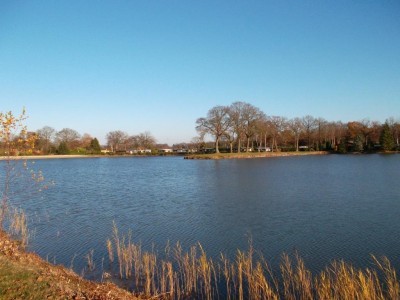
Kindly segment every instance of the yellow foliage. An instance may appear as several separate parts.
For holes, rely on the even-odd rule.
[[[37,137],[37,134],[29,134],[26,127],[23,123],[27,118],[26,114],[24,108],[22,112],[19,116],[15,116],[11,111],[4,113],[0,111],[0,144],[1,146],[0,151],[6,156],[11,156],[21,154],[32,154]]]

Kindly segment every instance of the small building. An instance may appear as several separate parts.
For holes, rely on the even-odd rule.
[[[160,149],[158,150],[160,154],[161,153],[173,153],[173,149],[169,148],[163,148],[165,149]]]
[[[269,147],[257,147],[255,150],[259,152],[271,152],[271,148]]]
[[[151,154],[152,150],[150,149],[134,149],[132,150],[128,150],[127,153],[130,154]]]

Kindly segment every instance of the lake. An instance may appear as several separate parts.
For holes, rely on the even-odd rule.
[[[371,265],[370,254],[388,256],[395,267],[399,270],[400,236],[400,155],[334,155],[230,160],[185,160],[181,157],[135,157],[37,160],[34,168],[42,170],[47,179],[53,180],[55,184],[45,191],[21,202],[21,206],[26,209],[29,216],[29,226],[34,234],[28,249],[53,262],[73,267],[79,274],[85,266],[85,255],[93,248],[96,265],[100,266],[107,255],[105,241],[111,237],[113,220],[121,232],[126,232],[131,228],[134,241],[141,241],[145,248],[163,249],[169,240],[171,244],[180,241],[184,248],[200,242],[209,256],[217,257],[221,251],[232,257],[237,249],[248,249],[248,239],[275,267],[284,252],[291,254],[297,251],[305,261],[307,267],[315,272],[320,271],[334,259],[342,259],[356,266],[365,267]],[[95,273],[87,277],[98,278],[99,274]]]

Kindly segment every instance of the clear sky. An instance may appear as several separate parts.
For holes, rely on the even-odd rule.
[[[389,117],[400,118],[400,1],[352,1],[346,0],[306,1],[242,1],[170,0],[117,1],[86,0],[30,1],[0,0],[0,111],[19,112],[24,106],[29,116],[27,124],[31,131],[47,125],[59,130],[66,127],[95,136],[103,143],[108,131],[122,130],[132,135],[149,130],[160,143],[188,142],[196,135],[195,121],[215,105],[227,105],[239,100],[251,103],[270,115],[301,117],[308,114],[332,121],[349,121],[367,118],[382,122]]]

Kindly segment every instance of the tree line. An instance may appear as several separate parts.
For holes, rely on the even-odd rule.
[[[0,155],[8,154],[7,151],[12,155],[41,154],[100,154],[102,148],[97,138],[87,133],[81,135],[76,130],[69,128],[64,128],[58,131],[49,126],[45,126],[35,132],[30,131],[22,132],[13,136],[14,141],[28,137],[33,141],[33,145],[28,152],[19,147],[14,149],[7,149],[0,139]],[[126,152],[127,150],[134,149],[142,150],[147,149],[153,149],[156,145],[156,139],[152,136],[150,132],[146,132],[135,135],[129,135],[123,131],[118,130],[107,133],[106,137],[107,143],[107,147],[112,152]]]
[[[336,151],[341,153],[352,152],[371,152],[380,150],[387,151],[400,150],[400,122],[389,117],[384,124],[366,119],[344,123],[340,121],[328,121],[323,118],[316,118],[309,115],[290,119],[280,116],[268,116],[257,107],[249,103],[239,101],[227,106],[214,106],[207,112],[207,116],[196,119],[196,129],[199,134],[198,140],[204,141],[205,136],[210,135],[214,140],[214,148],[217,153],[222,149],[229,152],[251,151],[255,148],[274,151],[298,151],[302,149],[311,151],[316,150]]]
[[[366,119],[344,123],[340,121],[328,121],[323,118],[318,118],[308,115],[290,119],[280,116],[269,116],[253,105],[249,103],[239,101],[227,106],[218,105],[209,109],[206,116],[196,119],[196,129],[199,135],[190,142],[173,145],[173,148],[194,151],[201,151],[207,148],[213,148],[217,152],[223,151],[232,152],[250,151],[257,149],[276,151],[323,150],[342,153],[351,152],[364,152],[400,150],[400,121],[390,117],[383,123]],[[15,140],[28,137],[34,142],[34,146],[29,148],[29,153],[21,153],[21,149],[13,151],[12,155],[25,154],[101,154],[101,147],[98,139],[87,133],[81,135],[75,129],[67,128],[57,131],[48,125],[34,132],[26,131],[14,136]],[[166,144],[158,145],[156,140],[149,131],[134,135],[130,135],[123,131],[117,130],[106,133],[107,148],[112,152],[125,152],[131,150],[155,150],[159,148],[170,148]],[[3,143],[0,139],[0,155],[4,155],[6,150]],[[212,136],[214,141],[210,143],[205,141],[206,136]]]

